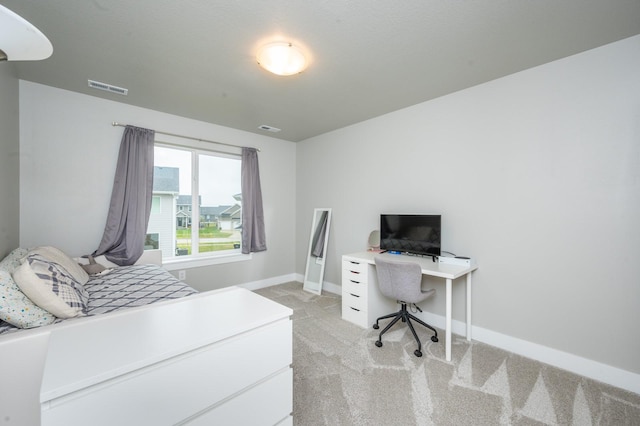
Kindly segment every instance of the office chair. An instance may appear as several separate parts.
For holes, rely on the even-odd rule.
[[[421,349],[422,345],[411,322],[415,321],[433,331],[435,335],[430,338],[434,342],[438,342],[437,332],[434,328],[410,313],[407,309],[407,304],[413,304],[421,313],[422,311],[416,304],[435,294],[434,288],[423,292],[421,288],[422,275],[421,268],[417,263],[402,262],[386,260],[376,257],[375,261],[379,288],[382,294],[389,298],[396,299],[401,305],[400,311],[387,315],[378,318],[373,326],[375,330],[379,329],[379,320],[394,318],[380,333],[378,340],[374,343],[378,347],[382,347],[382,336],[387,331],[399,320],[407,324],[418,344],[418,349],[413,352],[416,357],[422,357]]]

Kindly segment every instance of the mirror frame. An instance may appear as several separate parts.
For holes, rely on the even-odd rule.
[[[326,256],[330,229],[332,212],[332,208],[315,208],[311,225],[311,229],[308,249],[306,253],[307,257],[303,286],[304,290],[315,294],[320,295],[322,291],[325,268],[326,260]],[[314,243],[314,237],[320,224],[319,222],[324,212],[327,212],[326,227],[323,244],[322,256],[315,256],[312,254]],[[313,263],[320,266],[314,270],[319,270],[319,275],[317,283],[311,276],[312,272]]]

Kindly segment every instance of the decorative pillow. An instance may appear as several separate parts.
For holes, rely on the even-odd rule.
[[[3,259],[0,262],[0,270],[4,270],[10,272],[8,273],[13,273],[16,268],[21,265],[21,259],[28,254],[28,250],[24,248],[16,248]]]
[[[38,254],[29,254],[24,260],[22,265],[16,269],[13,275],[13,279],[25,295],[38,306],[60,318],[68,318],[85,315],[88,301],[88,294],[82,285],[62,267],[58,263],[50,261]]]
[[[76,262],[70,257],[60,250],[51,246],[42,246],[29,250],[29,254],[37,254],[52,262],[56,263],[63,267],[74,279],[82,285],[86,284],[89,279],[89,276],[85,270]]]
[[[32,328],[50,324],[54,322],[56,317],[50,313],[36,305],[27,297],[20,290],[12,278],[9,272],[5,270],[0,270],[0,319],[17,327],[22,328]]]

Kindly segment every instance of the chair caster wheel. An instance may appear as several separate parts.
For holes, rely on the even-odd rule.
[[[377,329],[375,330],[379,329],[379,328],[378,324],[374,324],[373,327],[373,329]]]
[[[422,357],[422,352],[419,350],[415,350],[414,353],[415,356],[418,357]]]
[[[437,336],[432,336],[431,338],[432,342],[438,342],[439,340]]]
[[[375,344],[377,347],[382,347],[383,345],[381,341],[376,341]]]

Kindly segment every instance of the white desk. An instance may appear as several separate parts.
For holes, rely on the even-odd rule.
[[[432,257],[397,255],[369,251],[344,255],[342,259],[342,318],[365,328],[371,327],[376,318],[392,312],[392,309],[388,309],[394,302],[382,295],[377,288],[377,279],[375,271],[375,257],[379,256],[385,258],[417,263],[421,266],[423,275],[444,278],[446,282],[445,359],[451,362],[451,326],[452,304],[452,282],[457,278],[466,276],[466,338],[471,341],[471,273],[478,268],[476,264],[466,267],[433,262]]]

